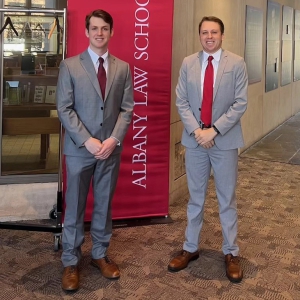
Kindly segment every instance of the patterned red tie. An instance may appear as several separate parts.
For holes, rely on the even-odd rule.
[[[106,80],[106,72],[104,66],[103,67],[104,59],[101,57],[99,57],[99,58],[98,74],[97,75],[101,91],[103,100],[104,100],[105,96]]]
[[[209,56],[208,59],[208,64],[205,71],[204,81],[203,88],[203,95],[201,113],[201,121],[207,126],[211,126],[212,117],[212,113],[213,93],[214,71],[212,63],[213,56]]]

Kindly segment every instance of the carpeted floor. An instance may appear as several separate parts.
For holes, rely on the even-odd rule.
[[[176,300],[187,299],[228,300],[241,299],[300,300],[300,165],[295,165],[241,157],[239,163],[239,178],[237,191],[239,220],[239,242],[245,279],[239,284],[230,283],[225,276],[223,257],[221,250],[222,238],[213,180],[210,183],[205,211],[205,221],[201,236],[200,258],[190,264],[188,268],[178,273],[171,273],[166,270],[171,255],[182,248],[186,219],[186,198],[170,207],[170,215],[174,223],[120,228],[114,229],[112,241],[109,252],[110,256],[119,264],[122,273],[119,281],[110,281],[102,277],[98,270],[90,265],[90,253],[91,239],[87,232],[83,250],[83,259],[80,265],[81,285],[77,293],[64,293],[61,288],[61,279],[62,267],[60,261],[60,251],[53,252],[53,233],[0,230],[0,300],[65,299],[103,299],[107,300],[136,299],[144,300],[151,299]]]
[[[218,209],[213,180],[211,177],[205,211],[205,220],[201,236],[200,251],[200,258],[189,265],[187,269],[177,273],[167,272],[167,265],[171,256],[181,249],[186,225],[186,206],[188,195],[170,207],[170,216],[173,222],[167,224],[127,227],[115,226],[109,254],[119,264],[122,278],[118,281],[110,281],[102,277],[98,270],[90,265],[90,256],[91,240],[87,231],[86,241],[83,247],[83,257],[80,267],[81,285],[77,293],[65,293],[61,288],[61,280],[62,268],[60,260],[61,251],[54,252],[53,233],[20,231],[0,229],[0,300],[64,299],[111,300],[131,299],[148,300],[179,300],[183,299],[230,300],[241,299],[300,300],[300,144],[299,136],[300,114],[297,114],[242,154],[239,161],[239,176],[237,189],[239,222],[239,240],[241,259],[244,270],[244,280],[239,284],[230,283],[225,276],[224,259],[221,249],[222,235],[218,215]],[[51,220],[39,220],[44,225]],[[140,225],[148,222],[132,222]]]

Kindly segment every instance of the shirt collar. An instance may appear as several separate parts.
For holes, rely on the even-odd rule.
[[[94,52],[89,46],[88,48],[88,53],[89,53],[92,60],[95,66],[98,63],[99,55]],[[108,51],[107,51],[101,56],[104,60],[104,62],[105,62],[108,56]]]
[[[207,61],[209,56],[213,56],[214,60],[219,62],[221,57],[222,50],[221,47],[218,51],[212,54],[206,53],[208,52],[203,51],[203,62]]]

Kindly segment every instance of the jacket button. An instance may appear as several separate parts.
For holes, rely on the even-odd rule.
[[[101,107],[101,110],[103,110],[103,107]]]
[[[102,123],[100,123],[101,128],[102,127]]]
[[[201,111],[201,108],[199,108],[199,111]]]

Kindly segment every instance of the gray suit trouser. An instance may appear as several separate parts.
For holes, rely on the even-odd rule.
[[[213,171],[219,207],[219,215],[222,228],[223,238],[223,245],[222,249],[224,254],[238,255],[239,249],[236,242],[237,238],[237,212],[235,191],[237,179],[238,157],[238,149],[228,150],[220,150],[215,146],[209,149],[198,146],[196,149],[186,148],[186,153],[185,158],[187,179],[190,198],[187,207],[187,224],[183,249],[190,252],[194,252],[198,250],[200,238],[200,232],[203,224],[204,208],[205,200],[211,169],[212,167]]]
[[[97,259],[105,256],[106,250],[108,248],[112,232],[111,201],[113,196],[117,181],[120,164],[120,160],[121,154],[111,155],[107,160],[98,160],[92,157],[89,158],[85,157],[66,156],[67,182],[67,188],[65,196],[65,204],[66,204],[62,242],[63,252],[61,257],[64,267],[72,265],[77,265],[81,257],[81,246],[84,241],[84,220],[87,197],[89,191],[91,180],[93,185],[94,203],[90,230],[93,244],[92,249],[92,258]]]

